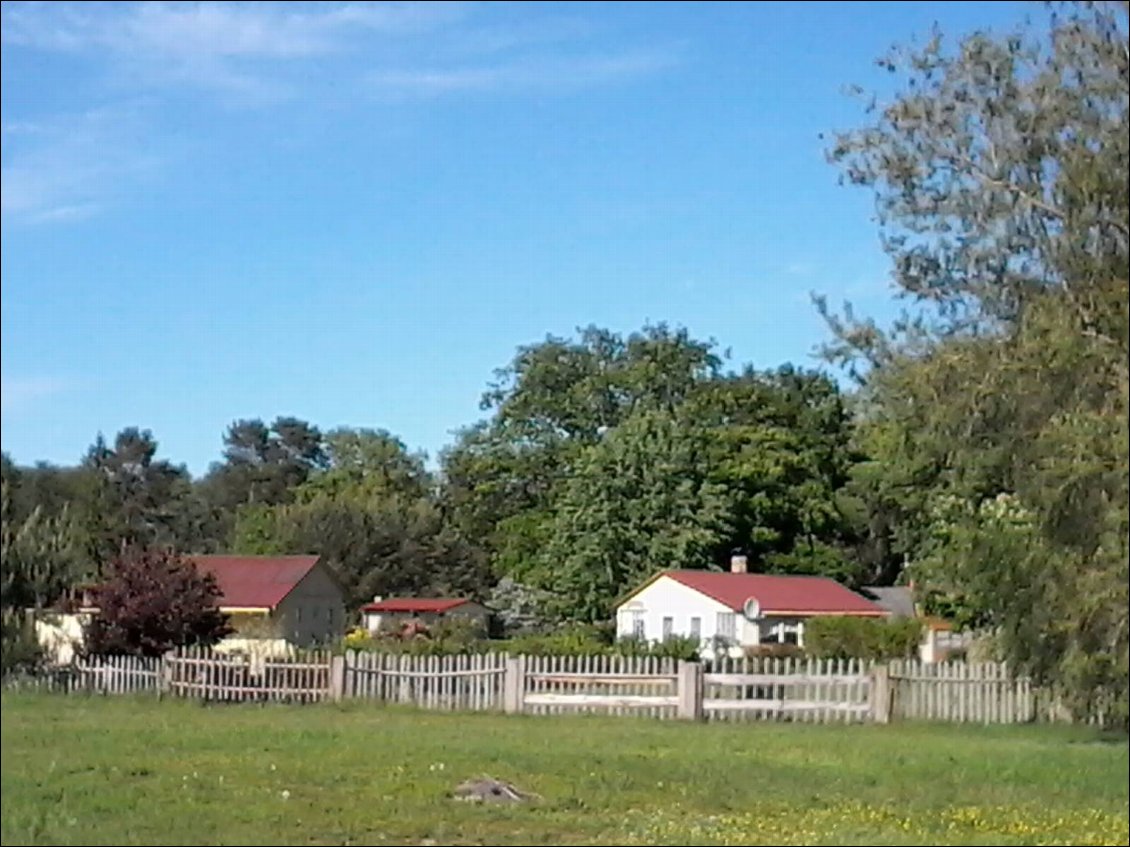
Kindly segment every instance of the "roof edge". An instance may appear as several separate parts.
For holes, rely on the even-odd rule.
[[[445,603],[445,609],[453,609],[466,604],[477,603],[477,601],[467,598],[432,598],[410,597],[389,597],[378,601],[371,601],[360,607],[360,611],[381,611],[381,605],[391,602],[421,602],[433,604],[438,603]]]

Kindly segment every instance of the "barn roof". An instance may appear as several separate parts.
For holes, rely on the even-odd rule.
[[[371,602],[362,607],[363,612],[433,613],[442,613],[466,604],[473,602],[463,598],[419,598],[406,597],[402,598],[388,598],[377,601]]]
[[[655,577],[666,576],[725,605],[736,612],[743,611],[747,599],[756,599],[762,613],[772,615],[799,614],[803,615],[822,614],[869,616],[884,616],[888,614],[886,610],[835,581],[827,577],[717,572],[693,570],[667,570]]]
[[[220,607],[267,608],[274,609],[318,563],[319,557],[314,555],[270,556],[197,555],[188,557],[200,571],[213,574],[222,593],[219,603]]]

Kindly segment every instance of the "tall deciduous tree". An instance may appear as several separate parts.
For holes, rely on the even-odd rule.
[[[519,349],[512,362],[496,372],[496,379],[482,398],[482,408],[492,414],[489,420],[464,432],[457,444],[443,455],[444,500],[454,521],[469,539],[497,555],[512,558],[525,554],[524,536],[530,532],[534,513],[549,514],[560,482],[567,477],[581,451],[636,412],[651,409],[671,410],[683,403],[701,381],[717,373],[722,361],[713,344],[692,339],[685,330],[674,330],[662,324],[650,325],[626,337],[592,326],[580,330],[576,341],[555,337]]]
[[[907,84],[893,102],[873,106],[869,125],[838,137],[831,154],[852,182],[874,188],[896,282],[914,307],[891,331],[829,315],[840,342],[829,354],[859,364],[866,375],[864,436],[876,463],[864,484],[865,497],[884,515],[877,528],[900,546],[921,579],[994,629],[1007,656],[1042,679],[1060,685],[1081,712],[1102,706],[1108,718],[1126,719],[1130,665],[1127,622],[1128,504],[1128,266],[1130,135],[1126,4],[1058,5],[1046,32],[1027,30],[999,39],[978,32],[947,51],[939,34],[919,52],[897,53],[882,62],[892,71],[906,73]]]
[[[318,496],[346,495],[355,498],[368,498],[394,495],[415,498],[431,495],[432,480],[425,466],[425,456],[410,452],[403,441],[384,430],[338,428],[325,435],[325,467],[311,475],[295,492],[299,499],[311,499]]]
[[[552,606],[564,617],[581,621],[603,621],[612,613],[614,600],[630,587],[662,568],[699,568],[709,563],[713,551],[727,535],[731,508],[725,488],[710,481],[706,442],[702,431],[682,426],[671,413],[647,409],[632,416],[598,443],[586,449],[561,494],[544,546],[529,572],[516,574],[521,580],[553,592]]]
[[[770,372],[725,373],[714,345],[660,325],[625,337],[590,327],[575,342],[554,338],[521,350],[483,400],[492,417],[468,433],[443,459],[443,503],[463,533],[488,551],[495,573],[564,595],[565,570],[583,599],[560,606],[561,614],[583,617],[605,614],[624,582],[672,566],[708,567],[725,561],[735,545],[748,549],[757,567],[769,570],[828,574],[854,581],[858,575],[851,549],[854,536],[836,499],[848,477],[850,423],[837,386],[822,375],[791,368]],[[693,479],[713,493],[700,516],[666,511],[665,484],[675,493]],[[628,472],[620,479],[600,479],[613,461],[623,461],[647,478],[651,497],[621,504],[620,486],[641,483]],[[580,526],[573,512],[595,521],[598,509],[609,527]],[[682,549],[672,539],[691,537],[710,540]],[[611,577],[608,564],[620,550],[628,553]],[[611,519],[614,510],[634,514],[631,521]],[[682,484],[667,472],[677,464]]]

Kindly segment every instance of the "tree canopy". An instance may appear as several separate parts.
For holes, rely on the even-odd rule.
[[[837,137],[830,153],[851,182],[873,189],[896,284],[912,304],[905,318],[889,329],[827,313],[839,341],[827,351],[832,359],[856,364],[864,383],[857,443],[869,460],[856,476],[855,493],[871,514],[870,527],[948,610],[994,630],[1004,656],[1062,689],[1081,712],[1100,706],[1125,717],[1127,705],[1128,382],[1128,92],[1126,5],[1057,6],[1046,31],[1027,29],[1001,39],[974,33],[949,50],[940,33],[919,51],[896,52],[881,63],[906,81],[891,103],[872,103],[868,125]]]

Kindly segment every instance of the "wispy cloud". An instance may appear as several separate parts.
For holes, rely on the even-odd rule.
[[[47,49],[74,51],[96,48],[169,56],[204,55],[262,58],[290,58],[326,53],[342,48],[350,31],[373,31],[396,35],[425,31],[461,17],[468,4],[447,2],[399,3],[361,2],[334,3],[262,2],[79,2],[6,2],[3,6],[4,41]]]
[[[565,90],[615,82],[649,75],[673,64],[673,57],[655,52],[626,52],[612,55],[575,57],[538,57],[488,65],[453,67],[378,70],[369,74],[368,83],[380,94],[395,96],[430,96],[466,92],[538,90]]]
[[[267,63],[307,59],[346,50],[354,36],[375,33],[396,36],[426,31],[461,17],[464,3],[267,3],[180,3],[158,2],[126,3],[13,3],[3,5],[3,41],[43,50],[108,55],[118,72],[144,84],[181,84],[257,96],[283,93],[261,65]]]
[[[144,181],[156,170],[160,160],[154,153],[141,151],[132,139],[139,134],[140,120],[132,108],[97,109],[82,114],[60,116],[50,123],[38,125],[35,132],[22,137],[5,131],[3,164],[0,168],[0,212],[5,220],[32,223],[73,221],[87,217]]]
[[[608,49],[571,56],[567,47],[584,41],[594,28],[578,17],[538,22],[481,23],[474,18],[481,4],[442,2],[406,3],[349,2],[345,3],[166,3],[60,3],[16,2],[3,5],[3,41],[42,50],[101,55],[109,58],[114,73],[144,87],[167,85],[198,87],[256,101],[274,101],[294,94],[280,69],[283,65],[312,61],[364,47],[373,69],[366,82],[384,93],[427,96],[446,92],[564,88],[618,81],[649,74],[673,64],[673,55],[654,50]],[[504,55],[490,65],[463,65],[470,56]]]
[[[25,410],[36,402],[56,395],[68,389],[71,385],[65,380],[49,377],[20,377],[0,376],[0,412],[11,414]]]
[[[238,109],[353,101],[359,93],[387,101],[475,94],[559,93],[638,80],[660,72],[679,61],[677,52],[660,45],[636,46],[582,13],[583,5],[536,16],[515,15],[490,4],[443,2],[112,2],[4,2],[0,10],[4,47],[82,57],[92,71],[94,106],[85,115],[13,114],[5,102],[2,207],[5,221],[58,224],[91,216],[147,182],[167,157],[153,153],[172,143],[195,143],[167,132],[164,145],[158,136],[171,115],[190,115],[210,106]],[[183,95],[200,99],[186,111]]]

